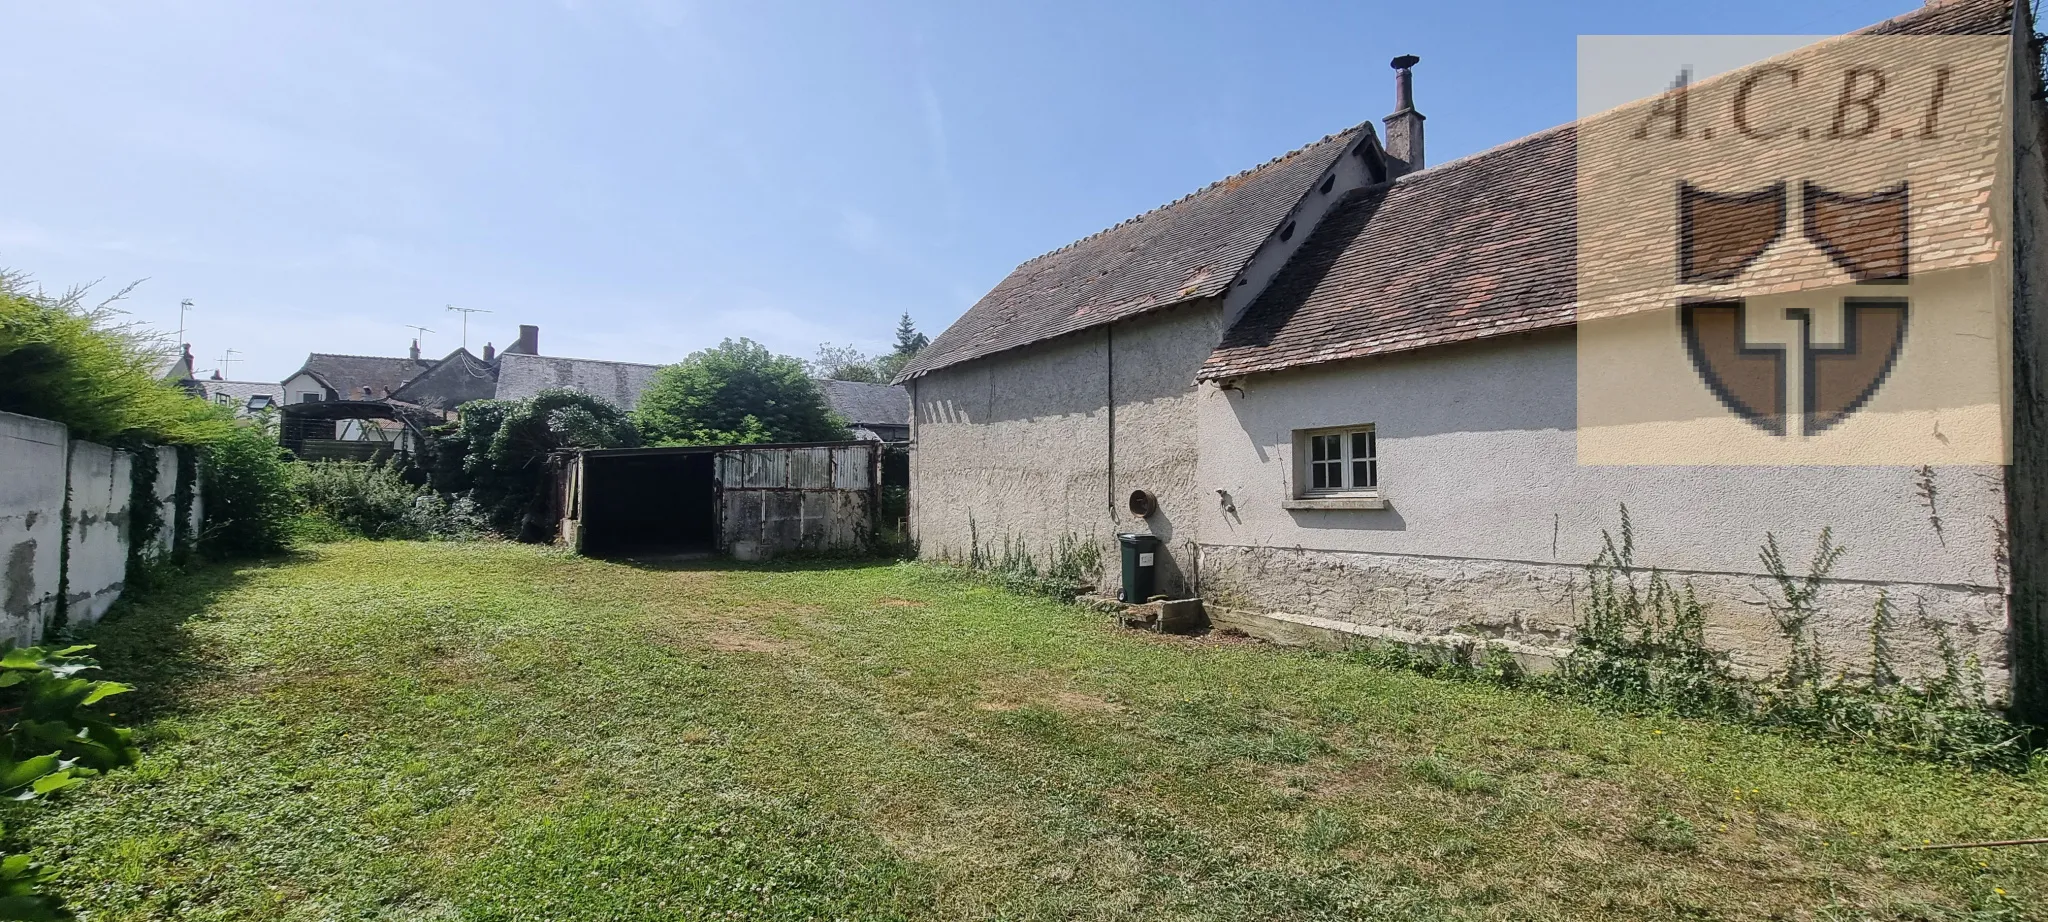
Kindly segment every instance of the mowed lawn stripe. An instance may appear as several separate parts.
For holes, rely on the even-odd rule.
[[[1901,852],[1924,839],[2002,838],[2048,830],[2048,786],[2039,778],[1968,772],[1706,722],[1616,716],[1528,692],[1375,668],[1360,662],[1222,638],[1165,638],[1122,631],[1084,609],[1012,595],[945,571],[912,565],[843,563],[748,567],[709,562],[675,567],[592,561],[524,545],[361,543],[325,545],[276,566],[213,569],[91,631],[109,675],[144,686],[128,704],[145,733],[145,764],[44,804],[13,807],[8,830],[62,867],[61,887],[95,919],[1244,918],[2028,918],[2048,882],[2048,862],[2035,852]]]

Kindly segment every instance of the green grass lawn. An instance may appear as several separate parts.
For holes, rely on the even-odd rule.
[[[144,763],[42,803],[11,806],[7,833],[62,869],[59,887],[89,919],[1273,919],[2030,918],[2048,895],[2048,854],[2038,849],[1905,853],[1902,844],[2048,834],[2048,779],[1965,772],[1703,722],[1617,717],[1526,692],[1420,676],[1241,640],[1166,638],[1123,631],[1090,610],[1023,598],[915,565],[646,568],[503,544],[328,544],[281,565],[213,570],[91,632],[110,675],[143,686],[124,705],[143,729]]]

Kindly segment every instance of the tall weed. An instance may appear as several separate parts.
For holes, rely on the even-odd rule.
[[[1587,569],[1588,587],[1581,613],[1578,643],[1557,672],[1543,681],[1555,691],[1636,710],[1734,719],[1829,738],[1855,740],[1909,756],[2024,771],[2035,758],[2031,730],[2006,721],[1991,708],[1984,691],[1980,663],[1959,654],[1945,628],[1923,616],[1917,626],[1936,635],[1943,671],[1913,682],[1902,677],[1891,657],[1899,619],[1889,593],[1881,588],[1873,601],[1869,661],[1859,673],[1834,668],[1823,653],[1815,630],[1829,615],[1819,602],[1829,574],[1847,552],[1824,527],[1801,573],[1790,568],[1775,535],[1767,534],[1758,556],[1778,593],[1768,607],[1790,651],[1783,666],[1765,683],[1747,682],[1732,673],[1723,654],[1708,648],[1704,639],[1705,611],[1688,581],[1676,587],[1657,568],[1641,569],[1634,560],[1635,534],[1625,506],[1621,509],[1620,541],[1603,531],[1603,549]]]

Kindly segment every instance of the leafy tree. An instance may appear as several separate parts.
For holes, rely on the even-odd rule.
[[[546,524],[540,521],[549,454],[559,449],[637,447],[644,441],[628,414],[612,403],[591,394],[551,387],[521,401],[481,400],[462,405],[460,422],[433,441],[431,458],[426,460],[432,485],[446,494],[469,493],[495,530],[527,540],[541,540]]]
[[[124,320],[114,305],[127,293],[126,289],[90,308],[85,303],[86,289],[73,289],[58,297],[33,289],[24,275],[0,269],[0,370],[0,410],[63,422],[76,439],[126,444],[140,443],[199,444],[221,439],[234,427],[229,415],[161,378],[159,369],[169,356],[167,345],[138,325]]]
[[[816,377],[834,380],[874,383],[882,383],[885,379],[878,367],[878,359],[866,355],[854,346],[835,346],[829,343],[820,344],[817,358],[810,363],[811,373]]]
[[[891,383],[908,363],[914,354],[892,353],[877,358],[874,363],[878,375],[877,383]]]
[[[773,354],[758,343],[742,339],[725,341],[715,348],[693,353],[681,362],[660,369],[642,395],[634,418],[649,442],[665,445],[737,444],[839,440],[850,437],[843,421],[832,412],[802,360]]]

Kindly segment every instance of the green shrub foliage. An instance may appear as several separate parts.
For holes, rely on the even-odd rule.
[[[851,438],[843,420],[833,413],[802,360],[773,354],[756,342],[741,339],[723,341],[719,347],[694,353],[677,364],[660,369],[641,396],[634,418],[648,442],[661,445],[703,445],[825,441]]]
[[[589,394],[559,388],[544,390],[524,401],[476,401],[463,405],[459,423],[439,429],[422,461],[432,487],[443,495],[469,498],[494,531],[528,540],[541,540],[545,535],[544,513],[549,454],[559,449],[637,447],[643,442],[630,417],[614,404]]]
[[[451,502],[426,487],[409,483],[395,465],[345,461],[324,461],[292,465],[294,490],[307,515],[317,521],[299,523],[299,535],[315,540],[333,540],[340,537],[414,540],[475,537],[483,524],[466,497]],[[338,534],[321,530],[328,523],[340,530]]]
[[[118,683],[79,677],[97,664],[83,654],[91,647],[77,646],[53,651],[38,647],[16,648],[10,642],[0,646],[0,739],[0,795],[22,801],[43,798],[105,771],[133,765],[140,755],[127,728],[118,726],[104,701],[130,689]],[[0,919],[33,920],[65,920],[73,918],[60,899],[43,890],[52,873],[22,854],[0,855]]]
[[[229,415],[160,378],[159,368],[172,356],[168,346],[136,324],[122,321],[122,313],[113,306],[126,291],[88,308],[83,288],[53,297],[31,287],[22,275],[0,270],[0,383],[0,410],[63,422],[76,439],[133,446],[141,443],[204,444],[225,437],[234,426]]]
[[[200,543],[215,557],[263,556],[281,551],[289,547],[294,521],[302,508],[292,486],[290,463],[273,437],[259,428],[237,426],[224,438],[207,447],[201,458],[201,499],[205,522]]]

